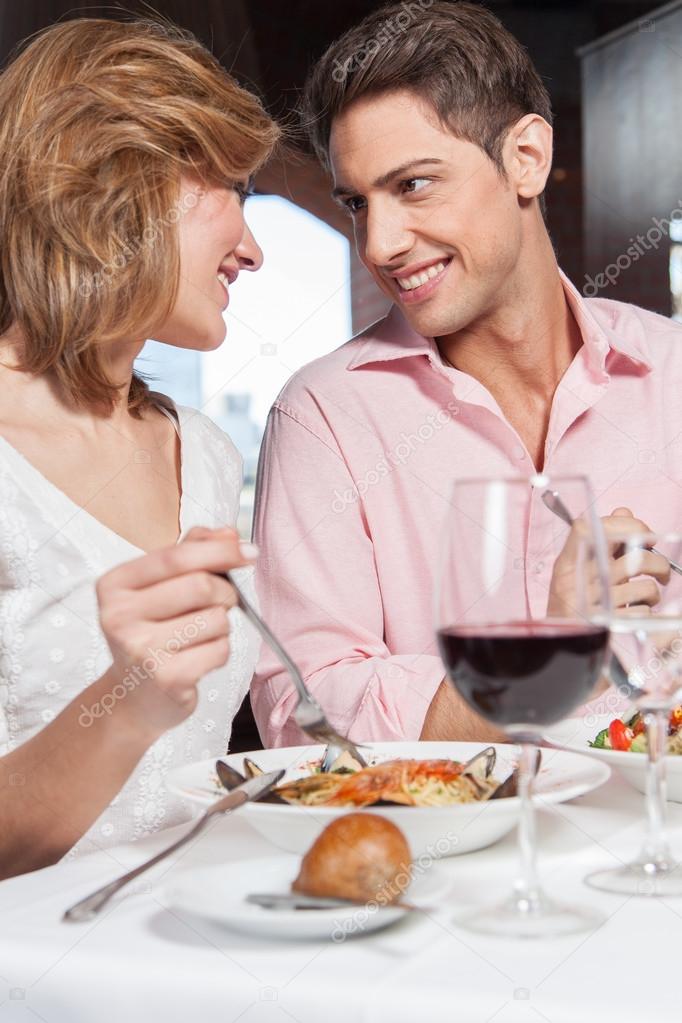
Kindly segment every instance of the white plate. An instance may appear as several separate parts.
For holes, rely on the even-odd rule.
[[[591,748],[589,744],[603,728],[607,727],[614,718],[614,713],[605,715],[589,715],[584,718],[567,719],[547,733],[547,737],[551,742],[593,757],[598,761],[618,770],[629,783],[642,793],[646,792],[646,777],[647,757],[645,753]],[[682,755],[667,755],[666,759],[667,797],[671,801],[682,802]]]
[[[377,813],[393,821],[405,834],[414,859],[424,855],[431,858],[469,852],[492,844],[511,830],[518,819],[519,803],[518,797],[487,802],[423,808],[398,806],[367,807],[367,812]],[[303,854],[331,820],[350,812],[354,808],[308,807],[251,802],[237,811],[277,849]],[[545,760],[535,784],[536,795],[544,802],[557,803],[578,797],[605,783],[611,772],[606,765],[570,752],[553,752]],[[399,742],[371,744],[371,758],[383,761],[398,758],[467,760],[484,747],[481,743],[451,742]],[[165,783],[170,790],[203,806],[215,800],[222,792],[215,776],[215,762],[211,760],[189,765],[170,771]],[[249,756],[267,772],[284,766],[287,779],[310,774],[310,761],[320,760],[323,746],[261,750],[226,757],[226,762],[242,771],[244,755]],[[496,743],[497,757],[495,774],[502,782],[516,765],[518,748]]]
[[[194,869],[184,873],[165,890],[166,901],[176,909],[203,917],[221,925],[254,935],[270,938],[329,939],[337,942],[388,926],[409,912],[398,907],[352,907],[329,910],[271,910],[247,903],[244,897],[250,893],[288,893],[300,867],[299,856],[279,856],[233,862]],[[414,876],[405,896],[412,904],[426,909],[439,909],[451,886],[451,880],[433,866],[422,872],[417,864],[414,869]]]

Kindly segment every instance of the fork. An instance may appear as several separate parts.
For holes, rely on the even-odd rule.
[[[305,733],[324,744],[332,744],[350,752],[360,763],[366,763],[359,750],[351,740],[339,734],[328,721],[321,707],[307,689],[299,670],[279,641],[245,596],[232,574],[228,573],[220,573],[233,587],[237,595],[237,602],[240,609],[270,647],[286,669],[292,680],[298,693],[298,703],[293,715],[296,723]]]
[[[612,650],[608,659],[607,670],[613,684],[626,699],[633,700],[642,696],[643,690],[632,682],[626,669],[616,654]],[[573,525],[573,517],[557,492],[549,489],[542,493],[541,498],[546,507],[569,526]],[[679,568],[671,563],[671,567]]]
[[[546,490],[541,495],[546,507],[564,521],[570,527],[573,523],[573,518],[556,490]],[[671,569],[682,576],[682,566],[669,558],[655,547],[650,547],[651,552],[659,555],[667,561]]]

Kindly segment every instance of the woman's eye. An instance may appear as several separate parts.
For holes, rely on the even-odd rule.
[[[430,184],[430,178],[411,178],[406,180],[402,183],[405,191],[414,193],[421,190],[426,185]]]
[[[366,204],[364,198],[360,196],[352,196],[345,201],[346,210],[352,214],[357,212],[364,208]]]

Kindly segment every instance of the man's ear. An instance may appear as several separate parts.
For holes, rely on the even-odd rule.
[[[526,114],[509,129],[503,148],[504,165],[510,182],[520,197],[531,199],[541,195],[545,188],[552,163],[553,128],[538,114]]]

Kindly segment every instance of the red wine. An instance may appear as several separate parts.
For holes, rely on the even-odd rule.
[[[567,716],[590,697],[603,665],[609,637],[607,628],[574,623],[521,621],[506,624],[454,627],[441,630],[438,635],[441,655],[453,685],[472,708],[484,718],[501,726],[548,726]]]

